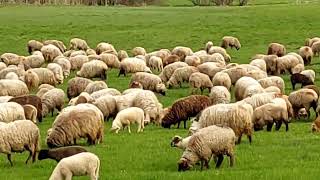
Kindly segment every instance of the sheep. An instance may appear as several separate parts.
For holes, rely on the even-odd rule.
[[[64,79],[64,77],[63,73],[62,68],[59,64],[55,63],[50,63],[47,65],[47,69],[51,70],[54,74],[54,76],[56,80],[59,84],[62,84]]]
[[[180,122],[183,121],[184,123],[184,127],[186,130],[186,122],[188,118],[196,116],[198,113],[204,109],[212,104],[212,103],[209,97],[200,95],[192,95],[190,96],[179,99],[175,101],[167,114],[163,117],[162,122],[162,127],[167,128],[171,128],[169,127],[173,124],[178,124],[177,127],[178,129],[180,126]]]
[[[186,62],[189,66],[193,66],[196,67],[201,64],[201,60],[198,56],[192,55],[190,56],[186,56],[185,60],[185,64]]]
[[[246,76],[246,75],[248,71],[243,67],[238,66],[234,67],[220,71],[223,72],[224,72],[228,74],[231,80],[231,83],[234,85],[238,80],[239,79],[244,76]]]
[[[42,110],[41,112],[43,117],[44,117],[49,113],[51,112],[52,116],[55,108],[59,111],[61,111],[63,107],[65,95],[63,90],[55,88],[56,89],[52,89],[45,93],[41,98],[42,106]]]
[[[314,43],[320,41],[320,38],[318,37],[312,37],[314,38],[309,39],[311,38],[307,38],[305,41],[305,46],[307,46],[311,47],[313,44]]]
[[[0,58],[1,62],[4,62],[7,66],[12,65],[18,65],[20,62],[20,56],[16,54],[12,53],[5,53],[1,55]]]
[[[299,73],[300,73],[305,69],[303,64],[298,64],[292,68],[292,74]]]
[[[241,45],[238,39],[238,38],[230,36],[224,36],[222,39],[222,41],[220,46],[223,48],[227,49],[228,47],[232,48],[236,48],[238,51],[241,47]]]
[[[298,73],[294,73],[296,74],[292,74],[290,78],[292,86],[292,89],[295,90],[295,84],[299,83],[300,85],[301,83],[301,89],[304,86],[308,85],[312,85],[314,84],[310,78],[305,75]]]
[[[121,91],[120,93],[117,89],[111,88],[106,88],[108,89],[104,89],[97,91],[96,91],[90,94],[90,95],[93,99],[97,99],[103,96],[107,95],[116,96],[121,95]]]
[[[161,77],[162,82],[166,83],[170,78],[176,69],[179,68],[188,66],[189,65],[183,62],[176,62],[174,63],[173,63],[164,67],[163,71],[159,74],[160,79]]]
[[[26,96],[21,96],[15,97],[10,99],[9,102],[15,102],[23,106],[26,105],[31,105],[35,107],[36,109],[36,116],[39,122],[42,122],[42,113],[41,115],[42,109],[42,103],[41,98],[38,97],[33,95],[24,95]],[[30,109],[32,108],[27,108]],[[26,115],[26,112],[25,113]]]
[[[29,92],[27,85],[23,82],[19,80],[13,80],[1,79],[0,82],[0,96],[14,96],[14,97],[23,95],[27,95]]]
[[[29,54],[33,54],[31,53],[35,51],[40,51],[43,46],[43,43],[40,42],[35,40],[31,40],[27,42],[27,49]]]
[[[14,80],[19,80],[19,78],[17,74],[13,72],[8,72],[10,73],[6,74],[5,79]]]
[[[167,57],[171,55],[171,54],[170,50],[166,49],[160,49],[160,50],[149,53],[145,56],[146,58],[146,60],[147,64],[151,56],[155,56],[159,57],[163,60],[167,58]]]
[[[11,96],[0,96],[0,103],[10,102],[8,101],[13,97]]]
[[[98,108],[91,104],[79,104],[75,106],[70,106],[61,111],[53,123],[51,132],[47,135],[46,141],[49,148],[66,146],[75,144],[75,140],[82,138],[86,138],[89,145],[100,143],[103,141],[104,128],[103,119],[103,114]]]
[[[298,64],[299,64],[299,61],[297,57],[293,55],[284,55],[284,56],[277,58],[277,68],[276,75],[278,75],[287,70],[290,73],[292,73],[292,69]]]
[[[248,97],[238,102],[241,103],[246,103],[251,105],[253,109],[253,110],[260,106],[270,102],[274,99],[278,97],[282,97],[282,94],[271,92],[273,93],[264,93],[256,94],[250,97]]]
[[[79,70],[82,66],[84,63],[89,62],[88,56],[84,55],[76,55],[78,56],[70,57],[69,59],[71,66],[71,70]]]
[[[105,96],[100,97],[94,100],[94,102],[92,104],[96,106],[102,112],[104,116],[104,120],[108,120],[110,117],[115,118],[118,111],[117,108],[116,104],[116,100],[113,96],[109,95],[105,95]]]
[[[118,76],[119,77],[122,73],[125,77],[127,73],[145,72],[151,73],[151,71],[149,67],[147,67],[145,62],[137,58],[125,58],[127,59],[123,59],[120,63],[120,68]]]
[[[175,55],[179,56],[179,61],[184,61],[186,56],[189,56],[193,54],[193,51],[188,47],[178,46],[174,48],[171,53],[173,54],[171,55]],[[165,63],[164,64],[165,66]]]
[[[126,51],[122,50],[119,50],[118,53],[118,58],[120,62],[124,59],[129,57]]]
[[[13,164],[11,160],[11,153],[14,152],[18,152],[29,151],[30,153],[26,161],[26,165],[32,156],[32,162],[35,162],[37,153],[40,149],[40,131],[38,127],[32,122],[29,120],[16,120],[18,121],[11,122],[7,124],[4,123],[0,125],[0,142],[1,146],[0,147],[0,152],[6,154],[7,154],[7,158],[12,166],[13,166]]]
[[[305,65],[306,65],[310,64],[313,56],[313,53],[312,48],[311,48],[307,46],[304,46],[300,48],[298,52],[299,54],[303,59]]]
[[[19,104],[14,102],[8,102],[4,103],[0,103],[0,122],[3,122],[8,123],[13,121],[22,119],[26,119],[25,116],[23,107]]]
[[[136,81],[132,81],[129,85],[129,86],[130,89],[134,88],[143,89],[143,87],[141,83]]]
[[[43,88],[39,90],[36,94],[37,97],[41,98],[45,93],[49,91],[49,89],[45,88]]]
[[[170,55],[163,60],[163,65],[164,67],[175,62],[179,62],[180,61],[180,57],[178,55],[172,54],[174,55]]]
[[[103,42],[102,42],[98,44],[96,48],[96,52],[99,56],[102,53],[110,53],[116,55],[118,55],[117,52],[112,44],[107,43]]]
[[[22,56],[20,56],[20,63],[22,63],[24,65],[25,69],[35,68],[39,68],[40,67],[44,64],[45,60],[44,57],[40,51],[36,51],[31,55],[26,57]]]
[[[138,72],[133,75],[132,75],[130,83],[134,82],[135,81],[141,83],[143,87],[143,89],[153,91],[159,93],[163,95],[165,95],[166,90],[167,90],[165,86],[162,82],[160,78],[156,75],[143,72]]]
[[[64,158],[69,157],[83,152],[87,152],[87,150],[81,146],[70,146],[66,147],[63,147],[51,149],[44,149],[40,150],[39,154],[38,155],[38,160],[51,159],[56,160],[54,161],[59,162]]]
[[[278,55],[276,56],[281,57],[285,55],[286,53],[286,49],[284,45],[277,43],[271,43],[268,45],[268,49],[267,54],[270,55]]]
[[[219,53],[214,53],[211,55],[205,55],[197,56],[200,58],[200,62],[202,63],[209,62],[214,62],[218,64],[219,64],[220,67],[224,67],[226,65],[224,57]]]
[[[320,90],[318,86],[314,85],[309,85],[302,87],[304,88],[311,89],[315,91],[317,94],[319,98],[320,92]]]
[[[86,51],[86,55],[88,56],[93,55],[97,55],[94,49],[88,48]]]
[[[187,66],[185,67],[177,68],[172,75],[167,83],[167,85],[169,88],[174,87],[178,85],[181,87],[183,82],[188,82],[191,75],[192,74],[196,72],[199,72],[197,68],[192,66]]]
[[[318,42],[313,43],[311,47],[312,51],[314,54],[314,56],[319,56],[320,50],[320,41],[316,41]]]
[[[260,55],[259,54],[255,55],[252,59],[254,60],[255,59],[263,59],[265,61],[266,65],[266,72],[269,74],[275,74],[277,70],[277,60],[278,56],[276,55]]]
[[[156,56],[151,56],[149,60],[148,66],[153,70],[156,70],[161,72],[163,69],[163,63],[161,58]]]
[[[76,100],[72,103],[70,103],[71,102],[73,101],[71,99],[69,103],[69,105],[75,105],[83,103],[90,103],[94,102],[94,99],[90,96],[92,95],[90,95],[86,92],[82,92],[78,97],[74,98],[72,98]]]
[[[29,70],[27,70],[24,76],[24,82],[25,82],[28,89],[30,90],[38,87],[40,82],[38,75],[31,69]]]
[[[225,62],[228,63],[231,61],[231,57],[230,56],[224,48],[217,46],[213,46],[208,50],[208,54],[212,55],[212,54],[216,53],[220,53],[224,58]]]
[[[108,88],[107,84],[103,81],[93,81],[95,82],[90,82],[86,87],[84,90],[84,92],[86,92],[90,94],[92,94],[94,92],[104,89]]]
[[[100,57],[99,61],[100,60],[102,61],[110,68],[115,68],[119,69],[120,65],[120,62],[117,56],[113,54],[105,53],[103,53],[99,55]]]
[[[115,131],[117,134],[119,131],[119,130],[123,129],[126,127],[128,127],[128,132],[131,133],[130,126],[130,124],[136,123],[138,124],[138,128],[137,132],[143,132],[144,127],[144,123],[145,119],[144,112],[141,108],[133,107],[131,107],[120,111],[116,116],[112,123],[112,126],[111,131]]]
[[[197,66],[197,67],[199,71],[200,72],[205,74],[209,76],[211,80],[215,75],[215,74],[225,69],[226,68],[220,67],[216,64],[218,63],[211,62],[208,62],[201,64]]]
[[[39,79],[39,84],[49,84],[55,86],[57,84],[57,80],[56,80],[54,72],[53,72],[50,70],[46,68],[33,68],[35,69],[31,69],[27,71],[32,71],[36,73]]]
[[[79,51],[72,51],[70,54],[69,58],[74,57],[79,55],[83,55],[86,56],[87,55],[85,51],[81,50],[77,50]]]
[[[258,81],[250,77],[245,76],[243,77],[242,77],[236,82],[235,87],[235,97],[236,101],[242,100],[243,99],[249,96],[253,96],[251,95],[262,93],[264,90],[262,86],[260,85]]]
[[[250,143],[251,143],[252,140],[253,128],[252,120],[253,110],[252,106],[250,104],[242,103],[233,103],[231,104],[217,104],[209,107],[203,110],[197,117],[196,121],[198,121],[200,129],[208,126],[213,125],[219,124],[228,126],[228,127],[232,128],[236,135],[237,139],[237,141],[238,145],[241,141],[242,134],[246,134],[248,138]]]
[[[292,105],[292,106],[294,113],[294,117],[297,117],[297,112],[298,112],[300,108],[305,108],[308,114],[308,117],[310,117],[310,113],[309,109],[312,107],[316,113],[317,111],[317,104],[318,96],[316,92],[314,90],[310,89],[300,89],[296,91],[290,93],[288,99]]]
[[[252,78],[256,80],[262,79],[268,77],[267,73],[265,71],[259,70],[250,70],[252,71],[248,71],[246,75],[247,76]]]
[[[23,105],[23,107],[26,119],[30,120],[34,123],[38,122],[36,121],[37,115],[37,110],[34,106],[27,104],[28,105]]]
[[[80,71],[77,72],[77,76],[78,76],[91,79],[92,78],[99,77],[103,80],[106,80],[107,76],[106,73],[108,69],[108,67],[104,62],[97,60],[93,60],[88,62],[87,62],[83,64],[80,70]]]
[[[203,94],[203,90],[207,88],[210,93],[210,89],[214,86],[213,85],[208,75],[198,72],[192,73],[189,79],[189,83],[192,89],[192,94],[196,92],[199,88],[201,92],[201,94]]]
[[[231,95],[227,88],[223,86],[215,86],[211,88],[211,91],[209,96],[211,100],[212,104],[216,104],[223,103],[225,104],[230,103],[231,99]]]
[[[7,66],[4,62],[0,62],[0,71],[6,68],[7,68]]]
[[[251,61],[250,64],[251,65],[255,66],[262,70],[262,71],[267,72],[267,66],[265,60],[261,59],[255,59]]]
[[[281,91],[281,93],[285,93],[285,85],[284,81],[281,77],[275,76],[271,76],[266,78],[260,79],[258,81],[263,88],[267,88],[271,86],[275,86],[279,88]]]
[[[69,49],[72,50],[82,50],[86,51],[89,47],[86,41],[82,39],[78,38],[73,38],[70,40],[70,44]]]
[[[147,54],[145,49],[142,47],[136,47],[132,49],[132,52],[133,56],[137,56],[140,55],[145,56]]]
[[[212,41],[208,41],[205,46],[205,48],[204,48],[207,53],[208,53],[210,48],[213,46],[213,42]]]
[[[98,180],[99,176],[100,161],[98,157],[94,154],[89,152],[82,152],[62,159],[57,165],[53,171],[49,179],[50,180],[67,180],[72,179],[73,176],[90,176],[90,180]]]
[[[306,76],[313,82],[315,81],[315,75],[316,75],[314,70],[310,69],[309,70],[305,70],[301,71],[300,75],[301,74],[302,74]]]
[[[191,136],[185,137],[187,138],[183,138],[181,137],[176,135],[176,136],[173,137],[170,144],[171,144],[171,147],[176,147],[180,149],[184,150],[186,149],[189,142],[191,138]]]
[[[42,43],[45,45],[53,45],[59,49],[61,53],[64,53],[66,50],[67,49],[63,42],[58,40],[47,40]]]
[[[318,116],[312,124],[311,123],[311,128],[312,132],[320,132],[320,119]]]
[[[280,95],[281,91],[278,87],[274,86],[270,86],[266,88],[264,88],[264,92],[269,93],[267,92],[272,92],[279,93]]]
[[[50,62],[52,62],[56,57],[61,56],[63,55],[61,51],[55,46],[51,44],[47,44],[49,45],[44,45],[41,49],[41,53],[42,53],[45,60],[45,61]]]
[[[74,97],[78,96],[79,94],[85,90],[89,83],[93,82],[94,81],[84,78],[80,77],[77,77],[70,79],[67,84],[67,96],[69,100]]]
[[[49,84],[41,84],[38,88],[38,90],[42,90],[40,89],[45,88],[49,90],[56,88],[55,87]]]
[[[213,125],[202,129],[198,132],[191,136],[189,142],[178,163],[178,171],[185,171],[191,169],[199,160],[201,163],[201,171],[204,165],[209,170],[209,162],[212,156],[219,157],[216,164],[216,168],[219,168],[223,160],[223,155],[229,156],[230,160],[230,167],[234,166],[235,157],[234,153],[235,149],[235,138],[236,140],[235,132],[231,128],[223,126],[217,126]]]
[[[55,58],[53,61],[53,63],[59,64],[61,67],[63,72],[64,78],[66,78],[70,75],[71,65],[70,61],[68,59],[64,58]]]

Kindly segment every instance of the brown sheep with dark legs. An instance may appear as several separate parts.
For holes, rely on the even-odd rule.
[[[295,84],[299,83],[300,85],[301,83],[301,87],[303,87],[307,85],[312,85],[314,84],[310,78],[304,75],[299,73],[294,73],[296,74],[292,74],[290,79],[291,81],[292,87],[294,91],[295,89]]]
[[[178,124],[177,128],[179,128],[181,120],[182,121],[184,122],[184,127],[186,130],[186,122],[188,118],[196,116],[198,113],[204,109],[212,104],[212,103],[209,97],[201,95],[193,95],[183,98],[179,99],[173,103],[173,104],[168,113],[163,117],[162,122],[162,127],[166,128],[170,128],[170,126],[174,124]]]
[[[21,105],[25,105],[29,104],[34,106],[37,110],[37,118],[39,122],[42,122],[42,113],[41,115],[42,109],[42,103],[41,98],[37,97],[39,96],[31,95],[24,95],[26,96],[21,96],[15,97],[10,99],[9,102],[15,102]]]
[[[58,162],[62,159],[66,157],[68,157],[82,152],[86,152],[88,151],[84,148],[80,146],[69,146],[67,147],[63,147],[51,149],[46,149],[40,150],[39,154],[38,155],[38,160],[49,159],[57,160],[55,161]]]

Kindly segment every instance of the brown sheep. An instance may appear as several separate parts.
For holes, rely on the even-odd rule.
[[[299,73],[294,73],[296,74],[292,74],[290,78],[292,86],[292,89],[295,90],[295,84],[299,83],[300,85],[301,83],[301,87],[303,87],[307,85],[312,85],[314,84],[310,78],[304,75]]]
[[[175,62],[178,62],[180,58],[178,55],[171,55],[167,57],[163,60],[163,67],[164,67]]]
[[[286,53],[286,49],[284,45],[277,43],[270,43],[268,47],[268,51],[267,54],[270,55],[277,55],[279,57],[284,56]]]
[[[40,150],[38,157],[38,160],[49,159],[57,160],[55,161],[58,162],[62,159],[66,157],[68,157],[82,152],[86,152],[88,151],[84,148],[80,146],[70,146],[66,147],[63,147],[51,149],[44,149]]]
[[[34,106],[37,110],[37,118],[39,122],[42,122],[42,114],[41,116],[42,108],[42,102],[40,98],[34,95],[24,95],[26,96],[21,96],[15,97],[10,99],[9,102],[15,102],[21,105],[26,105],[28,104]]]
[[[92,80],[80,77],[77,77],[73,78],[68,81],[67,94],[68,99],[71,100],[73,98],[78,96],[82,92],[83,92],[89,83],[93,82]]]

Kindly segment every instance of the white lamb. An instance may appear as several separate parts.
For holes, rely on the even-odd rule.
[[[120,131],[118,130],[125,128],[127,125],[128,127],[128,132],[131,133],[130,126],[130,124],[137,123],[138,125],[138,129],[137,131],[138,133],[143,131],[144,127],[144,119],[145,119],[144,115],[144,111],[140,108],[134,107],[130,107],[119,112],[113,122],[112,125],[111,131],[115,131],[117,133]]]

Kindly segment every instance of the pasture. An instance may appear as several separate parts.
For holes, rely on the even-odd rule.
[[[296,52],[298,48],[304,45],[304,39],[308,37],[319,36],[320,23],[316,14],[320,9],[320,4],[307,4],[299,5],[274,3],[273,5],[266,5],[239,7],[144,7],[137,8],[117,7],[113,8],[103,7],[56,7],[16,6],[0,7],[0,53],[11,52],[27,56],[26,44],[28,40],[33,39],[39,40],[52,39],[62,40],[67,44],[72,37],[79,37],[87,40],[90,47],[95,47],[97,43],[103,41],[112,43],[117,50],[123,49],[128,51],[137,46],[145,47],[148,52],[162,48],[171,49],[177,45],[187,46],[196,51],[201,49],[208,40],[212,40],[215,45],[219,44],[222,37],[226,35],[237,36],[241,42],[242,47],[239,51],[228,49],[228,53],[232,56],[232,62],[243,63],[248,63],[251,56],[260,53],[266,53],[268,43],[277,42],[285,44],[288,52]],[[168,129],[152,125],[146,127],[144,132],[139,134],[134,132],[130,135],[127,131],[116,134],[109,133],[111,122],[105,123],[105,134],[103,143],[95,146],[85,146],[88,150],[98,155],[101,161],[100,179],[239,179],[318,179],[320,139],[318,135],[312,134],[310,126],[316,116],[312,113],[311,119],[291,122],[287,133],[283,126],[279,132],[269,132],[263,131],[255,132],[251,146],[247,139],[243,138],[242,143],[236,147],[236,158],[234,167],[229,169],[226,157],[221,168],[216,170],[211,161],[211,169],[201,172],[198,167],[188,172],[177,172],[177,162],[182,154],[181,150],[170,147],[170,138],[177,134],[183,136],[187,136],[187,130],[174,128]],[[33,164],[24,165],[24,161],[28,157],[26,152],[22,154],[13,154],[14,167],[11,167],[4,154],[0,154],[0,179],[47,180],[57,163],[49,160],[37,161]],[[167,92],[167,96],[157,96],[165,107],[171,105],[174,100],[190,95],[189,85],[185,84],[182,89],[171,89]],[[122,91],[127,88],[130,76],[117,78],[118,70],[108,71],[108,86]],[[51,125],[55,117],[47,117],[39,126],[41,131],[42,147],[46,148],[45,139],[47,130]],[[314,69],[319,77],[319,58],[315,57],[310,65],[305,69]],[[292,91],[287,74],[284,78],[286,82],[286,94]],[[59,88],[66,90],[67,79]],[[316,84],[319,85],[319,78],[316,78]],[[73,179],[88,179],[86,177]],[[70,78],[75,77],[73,72]]]

